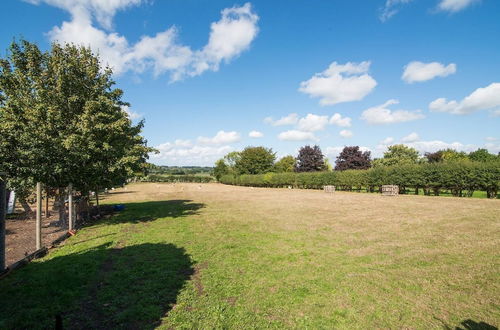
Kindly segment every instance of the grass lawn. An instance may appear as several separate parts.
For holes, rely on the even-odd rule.
[[[105,203],[126,203],[126,211],[81,230],[60,247],[0,281],[0,328],[52,328],[57,314],[62,317],[65,328],[107,329],[112,328],[249,328],[347,328],[360,329],[383,328],[426,329],[432,328],[487,329],[500,324],[500,200],[411,196],[383,197],[379,195],[338,192],[331,194],[310,190],[264,189],[205,184],[167,184],[143,183],[130,185],[107,196]]]

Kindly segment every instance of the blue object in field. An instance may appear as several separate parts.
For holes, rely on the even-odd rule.
[[[114,210],[117,211],[123,211],[125,209],[125,205],[121,204],[116,204],[118,205],[114,205]]]

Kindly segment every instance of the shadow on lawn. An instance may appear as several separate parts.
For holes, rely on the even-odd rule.
[[[113,328],[142,329],[152,329],[158,326],[165,315],[175,304],[179,293],[194,272],[191,259],[184,249],[171,244],[144,244],[119,248],[110,248],[109,243],[78,253],[56,257],[40,262],[33,262],[15,273],[0,281],[0,299],[3,303],[0,312],[0,328],[54,328],[57,317],[61,320],[65,329],[108,329]]]
[[[113,217],[103,220],[106,223],[123,223],[125,222],[136,223],[152,221],[157,219],[166,217],[175,218],[184,217],[198,214],[198,211],[206,205],[202,203],[195,203],[191,200],[168,200],[166,201],[156,201],[137,203],[126,203],[124,212],[116,213]]]

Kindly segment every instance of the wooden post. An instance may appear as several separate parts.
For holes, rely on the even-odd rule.
[[[0,273],[5,270],[5,238],[6,232],[5,228],[6,206],[6,179],[4,174],[0,172]]]
[[[70,183],[68,187],[68,210],[69,222],[68,220],[69,226],[69,231],[72,231],[74,228],[74,223],[73,204],[73,195],[72,184]]]
[[[36,185],[36,250],[37,250],[41,249],[42,245],[42,238],[41,240],[42,235],[41,231],[42,219],[42,191],[41,184],[39,181]]]
[[[47,186],[45,189],[46,194],[45,207],[45,217],[48,218],[49,218],[50,214],[49,207],[49,190]]]

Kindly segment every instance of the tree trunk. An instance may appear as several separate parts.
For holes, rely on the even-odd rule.
[[[24,212],[28,215],[32,213],[33,212],[30,206],[26,200],[25,198],[19,198],[19,201],[24,210]]]
[[[65,226],[66,224],[66,212],[64,200],[65,200],[64,189],[59,188],[57,193],[55,202],[58,206],[59,218],[59,226]]]
[[[49,204],[49,192],[48,188],[45,189],[46,193],[45,208],[45,214],[46,218],[50,217]]]

